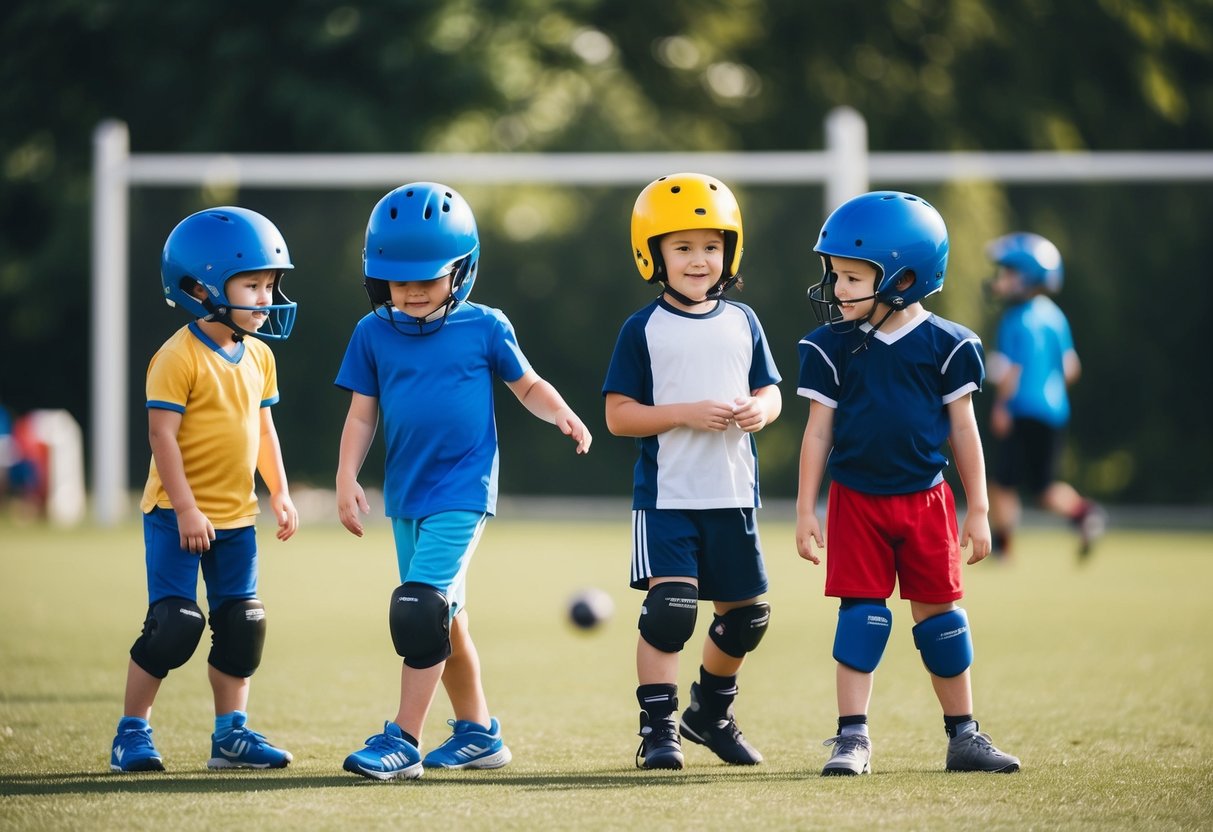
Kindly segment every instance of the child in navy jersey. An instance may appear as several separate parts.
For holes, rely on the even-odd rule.
[[[951,771],[1017,772],[1020,760],[996,749],[974,720],[969,669],[974,651],[966,613],[954,603],[962,597],[961,549],[972,544],[971,565],[990,554],[991,540],[982,446],[970,398],[985,378],[980,339],[969,329],[926,312],[919,301],[943,288],[948,252],[948,233],[940,213],[919,197],[897,192],[873,192],[848,200],[825,220],[815,250],[823,260],[824,277],[808,294],[821,325],[801,341],[798,393],[812,400],[801,452],[796,538],[799,555],[816,564],[826,542],[815,506],[827,464],[831,479],[827,515],[829,538],[825,595],[841,598],[833,652],[837,665],[838,734],[825,743],[834,747],[822,775],[856,775],[870,772],[871,745],[866,722],[874,675],[890,634],[892,615],[885,602],[898,584],[901,597],[910,601],[914,639],[943,710],[949,741],[945,767]],[[949,442],[967,500],[966,520],[959,530],[953,496],[942,472],[948,461],[940,448]]]
[[[747,654],[757,646],[767,627],[770,606],[760,599],[768,586],[754,512],[760,506],[755,433],[775,420],[781,411],[778,374],[761,327],[751,308],[723,297],[737,281],[743,241],[740,211],[732,192],[717,179],[687,172],[660,178],[645,188],[636,200],[631,223],[633,256],[643,279],[663,283],[663,294],[629,318],[621,330],[603,388],[608,429],[615,435],[634,437],[640,451],[634,478],[631,586],[647,593],[640,615],[637,662],[641,741],[636,762],[642,768],[682,769],[684,762],[679,735],[706,746],[728,764],[757,765],[763,756],[745,740],[732,714],[737,675]],[[712,600],[715,614],[703,650],[699,682],[691,685],[689,706],[676,724],[678,655],[695,630],[698,600]]]

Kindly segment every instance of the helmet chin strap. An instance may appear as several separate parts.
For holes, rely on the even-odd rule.
[[[896,310],[893,306],[889,306],[883,317],[868,330],[860,344],[851,353],[856,354],[867,349],[871,339],[880,328]],[[865,322],[871,323],[871,312],[865,319]],[[876,297],[876,294],[868,298],[858,299],[861,300],[868,300]]]
[[[684,305],[693,306],[710,301],[720,299],[737,281],[737,275],[719,281],[708,291],[703,299],[697,300],[692,299],[674,289],[668,281],[663,281],[663,291]]]
[[[378,316],[378,309],[383,309],[386,313],[385,318],[397,331],[407,335],[432,335],[444,326],[449,315],[459,303],[452,292],[445,301],[429,314],[423,318],[419,318],[400,312],[399,318],[393,313],[398,312],[389,300],[378,307],[373,306],[373,310]],[[409,331],[406,327],[411,324],[417,327],[417,332]],[[433,323],[439,321],[438,326],[427,328],[428,324]]]

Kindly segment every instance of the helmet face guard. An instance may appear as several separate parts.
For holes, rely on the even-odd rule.
[[[184,309],[195,317],[225,324],[241,336],[251,335],[270,340],[285,340],[293,329],[298,306],[281,291],[285,271],[293,269],[285,241],[276,226],[261,214],[244,208],[224,206],[201,211],[185,218],[172,231],[166,241],[161,258],[162,289],[167,303]],[[258,307],[234,306],[226,296],[226,282],[239,273],[263,270],[276,271],[271,305]],[[231,320],[232,310],[263,312],[268,316],[260,330],[245,331]],[[203,287],[207,296],[200,301],[191,291],[197,284]]]
[[[631,222],[631,238],[634,261],[643,279],[648,282],[665,280],[665,265],[660,250],[660,238],[670,232],[701,228],[720,229],[725,237],[724,263],[721,278],[708,293],[707,299],[718,298],[737,282],[744,242],[740,209],[732,192],[720,181],[712,177],[696,173],[678,173],[662,177],[649,184],[636,199]]]
[[[477,225],[470,207],[460,194],[445,185],[429,182],[418,182],[402,186],[386,194],[373,209],[368,221],[363,256],[364,285],[374,313],[405,334],[430,334],[441,328],[449,314],[470,295],[477,275],[480,248]],[[448,276],[452,277],[450,295],[444,304],[424,319],[415,318],[393,309],[389,282],[424,282]]]
[[[895,312],[943,289],[949,246],[946,225],[936,209],[920,197],[900,192],[878,190],[852,198],[833,211],[823,225],[814,251],[823,256],[824,272],[822,280],[809,290],[809,298],[819,322],[850,329],[862,323],[844,324],[834,288],[837,279],[831,264],[831,256],[863,260],[876,268],[875,292],[872,296],[855,300],[875,299]],[[910,272],[915,279],[907,286],[897,287]]]
[[[1060,252],[1052,242],[1040,235],[1026,232],[1017,232],[999,237],[987,244],[986,252],[990,262],[1017,272],[1025,295],[1040,289],[1052,295],[1060,291],[1064,278],[1064,271]]]

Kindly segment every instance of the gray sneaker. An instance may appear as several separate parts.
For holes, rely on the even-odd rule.
[[[947,771],[972,771],[1002,773],[1016,773],[1020,767],[1019,759],[1001,751],[993,745],[990,737],[983,732],[971,731],[950,739],[947,752],[946,767]]]
[[[835,746],[832,755],[821,772],[821,776],[852,776],[870,773],[871,744],[869,736],[859,734],[838,735],[823,742],[824,746]]]

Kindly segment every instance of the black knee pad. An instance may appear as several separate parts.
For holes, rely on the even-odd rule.
[[[434,587],[417,582],[406,582],[398,587],[392,594],[389,616],[389,625],[395,650],[410,668],[424,669],[438,664],[451,656],[450,629],[450,608],[446,596]]]
[[[251,676],[260,665],[266,634],[265,610],[259,599],[227,600],[211,614],[212,646],[208,659],[209,664],[224,674],[243,678]]]
[[[757,647],[765,634],[769,622],[770,606],[767,602],[757,602],[751,605],[732,609],[721,615],[715,615],[708,637],[725,653],[735,658],[742,658]]]
[[[169,671],[186,663],[196,649],[205,626],[205,618],[200,608],[192,601],[182,598],[171,597],[163,599],[150,606],[143,627],[143,631],[130,650],[130,655],[137,665],[152,676],[162,679],[166,677]]]
[[[663,653],[679,653],[694,631],[697,614],[698,590],[690,583],[673,581],[659,584],[650,589],[643,604],[638,626],[642,639]]]

